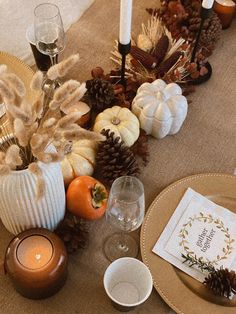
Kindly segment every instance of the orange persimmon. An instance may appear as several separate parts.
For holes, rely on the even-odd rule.
[[[71,213],[75,215],[89,220],[93,220],[101,218],[105,212],[107,203],[108,193],[104,185],[94,178],[89,176],[80,176],[75,179],[71,182],[69,186],[66,194],[67,204],[67,208]]]

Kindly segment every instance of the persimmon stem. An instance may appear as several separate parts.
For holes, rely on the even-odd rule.
[[[104,202],[107,198],[107,195],[103,186],[97,183],[96,183],[92,189],[91,190],[92,200],[92,204],[94,208],[98,208],[101,207]]]

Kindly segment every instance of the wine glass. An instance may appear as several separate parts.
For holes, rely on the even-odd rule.
[[[50,56],[51,62],[53,66],[57,61],[57,57],[59,53],[64,49],[65,45],[65,35],[62,21],[59,9],[56,5],[49,3],[44,3],[37,5],[34,11],[34,26],[36,45],[37,49],[42,53]]]
[[[129,176],[122,176],[114,181],[110,191],[107,205],[106,218],[109,223],[121,231],[114,234],[107,238],[104,244],[104,252],[107,258],[112,261],[121,257],[135,257],[138,255],[139,247],[135,239],[127,233],[135,230],[140,227],[144,219],[145,207],[144,187],[140,180],[135,177]]]

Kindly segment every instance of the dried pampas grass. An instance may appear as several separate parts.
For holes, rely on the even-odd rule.
[[[8,83],[14,90],[17,94],[18,96],[23,97],[24,97],[26,92],[25,87],[23,83],[18,77],[18,76],[12,73],[8,73],[4,75],[4,80],[8,82]]]
[[[44,106],[44,94],[41,94],[39,98],[37,99],[36,100],[33,104],[33,108],[32,109],[36,114],[37,118],[41,119],[40,118],[42,117]]]
[[[70,94],[67,97],[61,104],[60,107],[61,111],[65,112],[78,103],[78,102],[83,96],[87,90],[85,83],[82,83],[80,87],[75,90]]]
[[[0,64],[0,75],[1,75],[7,72],[7,66],[4,64]]]
[[[0,175],[6,175],[10,174],[11,168],[10,169],[9,165],[0,164]]]
[[[18,145],[14,144],[7,149],[7,151],[5,157],[5,162],[12,170],[16,169],[16,167],[21,165],[22,163],[22,159],[20,155],[20,149]]]
[[[60,102],[64,101],[70,93],[71,93],[81,86],[81,85],[78,81],[74,80],[70,80],[66,82],[63,85],[55,91],[54,97],[53,97],[55,101]]]
[[[39,199],[43,194],[45,189],[42,171],[39,166],[38,162],[46,163],[59,162],[64,158],[65,148],[69,141],[75,141],[79,139],[88,139],[95,142],[104,140],[106,138],[100,134],[83,129],[76,124],[83,114],[79,111],[68,114],[63,114],[62,108],[67,110],[81,99],[86,91],[85,83],[81,83],[75,80],[69,80],[56,89],[53,95],[45,94],[44,87],[44,79],[49,79],[54,80],[65,75],[79,61],[79,54],[72,56],[58,64],[51,67],[44,77],[43,73],[39,71],[34,75],[30,85],[31,89],[38,92],[37,97],[32,104],[26,101],[24,83],[14,74],[8,73],[6,65],[0,65],[0,100],[3,100],[6,106],[6,115],[8,118],[8,123],[13,133],[12,135],[6,135],[0,145],[0,175],[4,175],[9,174],[10,170],[20,170],[27,169],[37,176],[37,198]],[[54,150],[50,149],[55,142]]]
[[[14,90],[11,90],[9,84],[8,84],[3,80],[0,79],[0,92],[1,98],[2,98],[4,102],[8,103],[10,101],[14,100]]]
[[[19,142],[19,143],[22,147],[26,147],[28,143],[27,131],[25,126],[22,120],[18,118],[17,117],[14,121],[14,133]]]
[[[43,85],[44,77],[43,73],[41,71],[37,71],[34,75],[31,82],[30,87],[33,90],[37,91],[41,91]]]
[[[63,135],[66,140],[69,141],[73,141],[77,139],[83,139],[95,141],[103,141],[107,138],[106,137],[99,133],[93,132],[89,132],[86,130],[82,128],[80,128],[76,130],[72,130],[64,131]]]
[[[37,178],[37,188],[36,195],[38,201],[44,194],[45,186],[45,184],[43,178],[42,170],[40,168],[38,164],[34,162],[35,163],[31,163],[28,168],[30,172],[32,172]]]
[[[7,111],[9,112],[14,119],[19,119],[26,125],[30,125],[32,123],[32,119],[31,119],[30,115],[20,108],[14,105],[8,105]]]
[[[5,157],[5,152],[0,151],[0,164],[3,163],[4,163]]]
[[[77,112],[73,112],[68,114],[60,119],[57,124],[58,128],[61,128],[62,129],[70,127],[70,125],[74,123],[79,120],[80,117],[81,119],[82,113],[78,111]]]
[[[56,122],[57,122],[55,118],[50,118],[46,120],[45,121],[42,126],[44,129],[49,129],[53,127],[54,125],[55,127]]]
[[[49,79],[54,80],[59,77],[63,77],[68,73],[71,68],[75,66],[75,65],[79,60],[80,59],[79,54],[76,54],[71,56],[65,60],[53,66],[48,70],[47,75]]]

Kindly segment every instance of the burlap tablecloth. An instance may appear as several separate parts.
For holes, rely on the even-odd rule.
[[[236,20],[229,30],[223,32],[223,36],[210,60],[213,67],[213,75],[210,81],[198,87],[195,93],[189,98],[193,101],[189,105],[188,116],[180,132],[174,136],[167,137],[159,141],[154,139],[150,140],[150,152],[151,160],[147,167],[143,169],[141,177],[145,187],[147,208],[159,192],[165,187],[174,181],[189,175],[207,172],[219,172],[232,173],[236,165],[235,157],[236,147],[236,41]],[[103,274],[109,263],[103,255],[102,247],[105,237],[112,231],[104,219],[92,224],[89,248],[69,258],[69,277],[63,289],[56,295],[46,300],[36,301],[25,299],[15,292],[7,276],[0,276],[0,313],[8,314],[23,313],[41,314],[52,313],[84,313],[89,314],[98,313],[116,313],[105,294],[103,287]],[[109,58],[109,54],[118,35],[119,15],[119,0],[97,0],[77,23],[72,26],[68,33],[65,57],[73,52],[80,52],[81,56],[80,64],[73,71],[72,76],[82,81],[90,78],[90,70],[95,66],[99,65],[108,70],[112,67]],[[146,303],[136,309],[133,313],[169,313],[170,309],[154,290],[151,296]],[[144,9],[155,4],[157,0],[134,0],[133,32],[136,33],[140,31],[142,21],[147,21],[148,15]],[[3,258],[5,249],[12,236],[0,224],[0,262]]]

